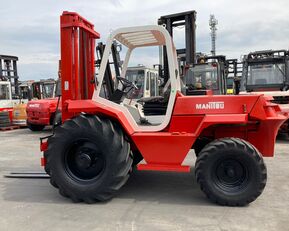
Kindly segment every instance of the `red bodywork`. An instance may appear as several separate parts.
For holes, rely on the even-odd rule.
[[[51,125],[56,111],[56,108],[58,99],[56,98],[47,98],[49,99],[33,100],[28,102],[27,105],[26,109],[27,115],[27,122],[31,124],[40,125]]]
[[[181,165],[183,161],[198,137],[208,137],[214,139],[224,137],[238,137],[248,141],[254,145],[264,156],[273,156],[275,139],[279,127],[285,118],[279,114],[280,110],[279,106],[268,101],[261,95],[217,96],[212,95],[196,96],[184,96],[179,92],[176,97],[173,112],[170,122],[166,128],[159,132],[136,132],[130,124],[122,111],[100,103],[91,100],[94,84],[89,83],[94,75],[93,61],[94,59],[94,39],[99,37],[97,33],[92,31],[94,26],[75,13],[64,12],[61,18],[61,50],[62,72],[62,117],[64,121],[81,113],[104,115],[120,123],[131,143],[132,148],[138,149],[144,158],[147,164],[139,164],[138,169],[143,170],[178,171],[188,172],[190,167]],[[82,28],[85,32],[87,40],[81,43],[85,47],[82,51],[78,49],[78,42],[82,39],[76,40],[71,39],[76,37],[75,32],[77,27]],[[87,94],[83,94],[84,83],[88,83]],[[81,59],[77,60],[84,55],[84,50],[89,51],[86,59]],[[210,106],[212,102],[220,102],[222,106]],[[84,69],[87,75],[82,75]],[[85,66],[84,64],[83,60],[87,61]],[[46,147],[44,143],[41,147]]]
[[[198,137],[210,137],[214,139],[225,137],[237,137],[248,141],[254,145],[263,155],[268,157],[273,156],[275,139],[279,127],[286,118],[279,114],[280,110],[278,105],[268,102],[261,96],[255,95],[233,96],[185,96],[180,93],[177,96],[173,113],[170,123],[166,129],[160,132],[137,132],[133,130],[123,113],[109,106],[100,104],[91,100],[81,100],[67,101],[68,106],[67,110],[74,114],[78,114],[80,111],[90,114],[99,114],[108,116],[119,122],[125,130],[126,134],[130,137],[134,145],[142,154],[147,164],[138,166],[139,169],[147,170],[190,171],[185,166],[181,166],[184,159]],[[194,108],[201,103],[205,104],[214,101],[223,101],[225,105],[226,110],[214,109],[205,109],[197,112]],[[234,97],[234,102],[231,98]]]
[[[281,105],[280,104],[281,112],[286,118],[287,116],[287,119],[281,126],[279,130],[279,133],[284,133],[289,134],[289,104],[283,105],[285,104]]]
[[[279,105],[281,110],[281,112],[280,113],[288,119],[280,126],[279,131],[280,135],[282,133],[289,134],[289,102],[281,102],[277,99],[273,99],[276,97],[284,97],[288,96],[286,93],[280,92],[280,89],[276,88],[264,88],[260,89],[254,89],[254,92],[247,93],[247,92],[242,94],[264,94],[267,99]]]
[[[13,114],[12,116],[13,112],[13,108],[0,108],[0,112],[4,111],[8,111],[9,114],[9,118],[11,122],[12,120]]]
[[[93,24],[88,21],[76,13],[72,12],[64,12],[60,18],[61,36],[61,76],[65,77],[61,79],[62,93],[62,108],[64,109],[62,113],[62,119],[63,121],[74,116],[71,112],[67,110],[67,100],[72,100],[91,99],[94,91],[95,69],[94,59],[95,47],[95,39],[101,38],[100,37],[99,33],[95,32]]]

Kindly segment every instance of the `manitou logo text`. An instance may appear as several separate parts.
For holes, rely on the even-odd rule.
[[[224,102],[209,102],[205,104],[196,104],[196,109],[224,109],[225,105]]]
[[[39,108],[40,106],[40,104],[29,104],[28,106],[31,108]]]

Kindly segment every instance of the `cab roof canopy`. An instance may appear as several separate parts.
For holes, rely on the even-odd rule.
[[[120,33],[116,34],[115,39],[117,40],[124,45],[131,49],[133,49],[137,47],[154,46],[158,46],[165,45],[165,38],[163,34],[159,31],[151,29],[147,29],[149,30],[145,30],[138,32],[128,32]]]

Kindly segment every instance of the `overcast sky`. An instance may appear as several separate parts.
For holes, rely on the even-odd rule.
[[[60,55],[59,48],[59,17],[64,10],[77,12],[95,24],[95,28],[101,35],[101,40],[105,41],[111,30],[121,27],[152,24],[156,24],[157,19],[162,15],[192,10],[197,10],[197,50],[206,53],[210,53],[210,32],[208,22],[210,14],[214,14],[218,20],[217,43],[217,54],[223,54],[230,58],[238,58],[242,55],[252,51],[264,49],[289,49],[289,0],[244,0],[240,1],[228,0],[216,0],[212,1],[198,0],[109,0],[105,1],[95,0],[81,0],[76,1],[60,0],[27,0],[23,1],[17,0],[12,1],[0,0],[0,54],[14,55],[19,57],[18,67],[20,79],[35,79],[57,77],[58,60]],[[175,41],[179,46],[182,40],[177,36]]]

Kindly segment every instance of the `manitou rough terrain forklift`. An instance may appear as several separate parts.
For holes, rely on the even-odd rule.
[[[241,90],[248,92],[252,94],[262,94],[273,97],[272,103],[280,104],[279,105],[283,114],[288,117],[288,119],[280,128],[279,132],[289,134],[289,55],[289,51],[283,50],[266,50],[260,51],[252,52],[245,56],[243,60],[243,71],[241,85]]]
[[[285,118],[279,114],[280,108],[260,95],[233,96],[229,95],[203,95],[189,96],[182,94],[176,51],[171,37],[165,27],[152,25],[116,29],[111,33],[106,43],[97,79],[94,68],[95,40],[100,37],[91,23],[76,13],[64,12],[61,17],[61,53],[62,71],[61,75],[62,87],[62,125],[56,127],[52,136],[41,139],[41,150],[45,152],[42,161],[46,171],[51,177],[51,184],[58,188],[60,194],[77,202],[83,201],[87,203],[109,200],[127,181],[134,165],[138,170],[161,171],[190,172],[190,167],[182,164],[197,139],[203,137],[209,141],[201,150],[197,158],[195,169],[196,179],[204,193],[213,201],[219,204],[235,206],[248,204],[256,199],[262,192],[266,184],[267,174],[263,156],[272,157],[274,153],[275,138],[279,127]],[[161,121],[156,122],[151,115],[146,121],[141,120],[135,105],[126,104],[126,95],[137,86],[125,78],[131,55],[144,48],[157,48],[165,46],[169,72],[169,78],[163,90],[163,101],[167,101],[166,111]],[[116,41],[122,45],[126,54],[119,76],[114,77],[117,84],[111,97],[105,97],[101,95],[105,73],[110,59],[112,44]]]

